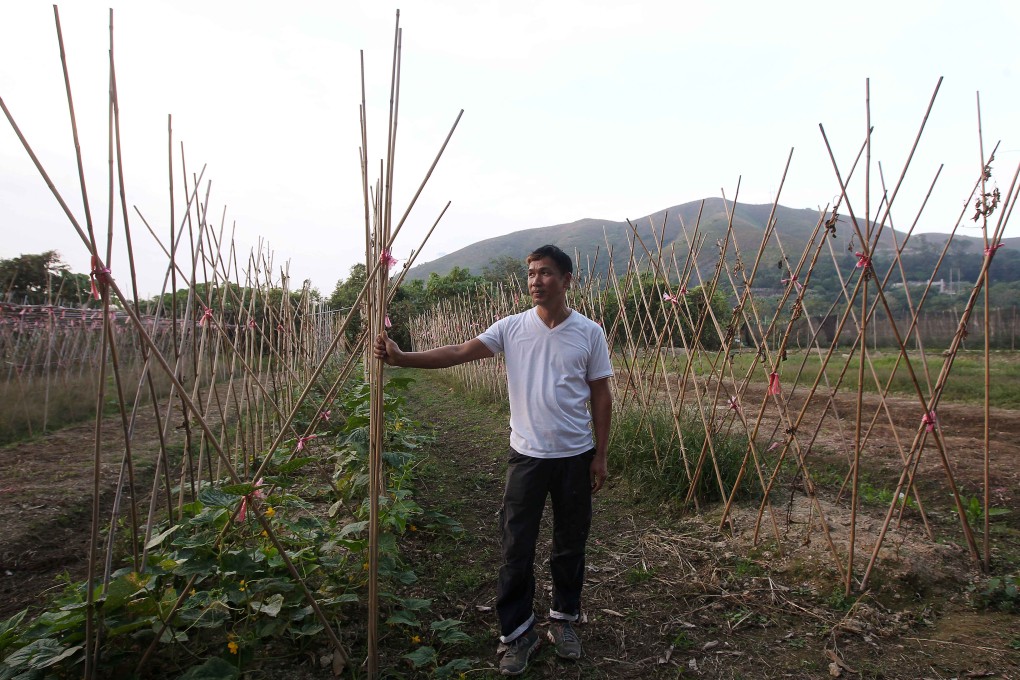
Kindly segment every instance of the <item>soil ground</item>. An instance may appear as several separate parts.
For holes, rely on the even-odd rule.
[[[721,507],[703,507],[698,514],[683,516],[675,506],[655,501],[613,476],[597,497],[588,557],[582,637],[586,655],[578,662],[560,662],[548,644],[537,651],[525,678],[810,678],[825,677],[910,678],[1020,677],[1020,617],[973,607],[968,587],[986,587],[958,535],[958,526],[939,481],[940,460],[926,451],[919,483],[938,541],[915,539],[923,534],[916,514],[908,516],[905,528],[889,536],[867,593],[847,599],[813,508],[800,494],[776,513],[781,542],[775,543],[769,523],[764,544],[752,542],[756,506],[739,507],[725,532],[719,531]],[[497,521],[508,440],[507,415],[501,406],[475,399],[439,374],[419,372],[407,400],[411,416],[434,429],[435,437],[417,481],[416,502],[455,518],[465,530],[459,534],[412,532],[403,548],[420,580],[401,594],[432,599],[432,616],[460,619],[471,640],[449,650],[439,646],[441,664],[458,657],[471,660],[467,678],[496,677],[495,575],[499,565]],[[84,577],[91,514],[93,425],[84,425],[0,449],[0,496],[4,499],[6,525],[0,544],[0,619],[40,601],[40,594],[59,585],[55,577],[66,572],[76,580]],[[1010,512],[995,521],[993,571],[1015,574],[1020,542],[1020,486],[1016,467],[1020,420],[1015,412],[996,412],[992,432],[1007,451],[992,462],[996,504]],[[980,486],[980,408],[946,404],[939,410],[958,478],[973,491]],[[423,677],[402,658],[419,645],[399,627],[383,627],[381,663],[388,676]],[[536,565],[538,626],[544,632],[551,588],[548,571],[550,517],[547,511]],[[118,418],[109,418],[101,488],[106,518],[119,467]],[[154,467],[155,438],[135,437],[136,475],[147,490]],[[845,553],[845,501],[820,505],[839,551]],[[887,506],[864,503],[858,529],[865,537],[880,525]],[[331,677],[311,663],[286,675],[300,677]],[[896,466],[871,465],[868,474],[878,480]],[[868,552],[862,548],[854,572],[859,577]],[[154,432],[152,423],[142,421],[136,431]],[[893,412],[912,422],[905,408]]]
[[[847,598],[820,530],[806,535],[803,527],[780,522],[782,554],[774,541],[753,546],[751,541],[756,505],[737,509],[733,531],[719,532],[720,507],[702,508],[703,513],[683,517],[676,507],[649,501],[623,480],[611,476],[611,481],[597,496],[588,556],[584,622],[579,628],[587,654],[577,663],[559,661],[548,644],[535,655],[527,678],[805,678],[828,677],[909,678],[1020,677],[1020,619],[1014,614],[980,611],[971,605],[967,587],[981,578],[965,550],[953,540],[938,542],[906,538],[918,525],[890,535],[866,595]],[[507,414],[500,406],[475,400],[454,384],[420,373],[411,395],[412,413],[437,431],[430,464],[423,470],[417,497],[423,506],[436,508],[460,521],[465,531],[461,539],[420,535],[410,546],[413,565],[421,577],[417,595],[434,599],[438,613],[463,620],[474,642],[458,654],[476,659],[475,670],[495,676],[496,657],[495,576],[499,563],[497,517],[502,490],[508,437]],[[1013,443],[992,474],[1003,486],[1001,502],[1012,511],[1000,553],[993,553],[1001,568],[1015,571],[1018,484]],[[538,625],[544,632],[551,596],[548,560],[552,510],[548,506],[536,561]],[[954,438],[964,428],[971,441],[947,440],[950,445],[980,451],[972,434],[982,414],[976,407],[944,406],[941,417]],[[858,539],[881,524],[886,507],[876,505],[863,508]],[[950,535],[955,526],[951,509],[942,500],[929,510],[939,524],[937,532]],[[1016,440],[1020,427],[1014,413],[997,413],[992,429]],[[840,509],[825,506],[836,543],[846,531]],[[801,495],[790,515],[807,514],[808,505]],[[970,461],[957,473],[969,478],[976,464]],[[922,465],[940,465],[933,454]],[[864,566],[858,556],[857,577]]]
[[[92,512],[95,424],[87,423],[65,428],[55,433],[0,448],[0,494],[5,512],[5,525],[0,544],[0,619],[40,602],[40,594],[62,586],[56,579],[65,574],[74,581],[85,580]],[[101,503],[100,525],[108,528],[122,459],[124,438],[121,420],[119,415],[104,418],[101,457],[100,493]],[[148,498],[159,447],[151,406],[140,410],[136,420],[132,448],[137,496]],[[170,448],[180,450],[180,433],[173,433]]]

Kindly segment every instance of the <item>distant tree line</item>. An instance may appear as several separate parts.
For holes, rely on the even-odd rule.
[[[90,275],[72,272],[67,264],[63,263],[58,252],[53,249],[39,254],[24,254],[8,259],[0,259],[0,290],[3,301],[15,304],[67,306],[79,307],[88,304],[91,299]]]
[[[44,305],[99,308],[102,303],[92,298],[90,274],[72,272],[56,250],[52,250],[37,254],[23,254],[13,258],[0,259],[0,288],[3,302],[22,305]],[[253,309],[256,322],[261,323],[266,309],[281,310],[284,292],[281,288],[257,289],[240,286],[234,283],[212,285],[198,282],[194,289],[200,299],[215,311],[222,324],[232,324],[241,319],[249,319],[249,309]],[[175,301],[182,315],[189,296],[189,288],[138,301],[142,314],[153,314],[161,303],[167,311]],[[303,292],[289,292],[290,302],[297,315],[301,314],[300,303]],[[317,290],[309,289],[312,301],[318,301],[321,297]]]
[[[488,285],[511,284],[526,287],[527,271],[523,261],[507,256],[497,258],[493,258],[480,275],[473,275],[468,268],[455,267],[447,274],[442,276],[434,272],[425,280],[418,279],[403,283],[397,291],[388,309],[388,313],[392,326],[387,333],[404,348],[411,346],[410,320],[441,300],[452,298],[472,293],[480,286]],[[361,263],[352,266],[347,277],[338,281],[328,302],[333,309],[348,310],[353,307],[366,279],[366,266]],[[365,326],[360,314],[353,318],[346,331],[348,341],[354,341]]]
[[[716,328],[706,324],[697,340],[690,320],[699,319],[706,300],[699,286],[683,293],[676,282],[666,282],[646,271],[639,278],[621,279],[607,297],[603,315],[607,325],[617,319],[620,303],[616,290],[627,309],[627,320],[653,319],[657,334],[671,324],[674,339],[679,337],[675,323],[679,322],[689,344],[697,341],[707,348],[717,348],[723,339]],[[441,300],[471,294],[481,286],[516,282],[514,286],[526,293],[526,265],[517,258],[506,256],[492,259],[478,276],[465,267],[455,267],[443,276],[433,271],[427,279],[405,282],[396,293],[389,309],[390,335],[402,346],[410,347],[409,321]],[[935,280],[943,279],[944,286],[932,288],[924,302],[924,311],[934,313],[961,311],[983,264],[984,254],[968,245],[943,260]],[[908,312],[907,294],[915,308],[927,281],[936,267],[941,250],[922,239],[900,257],[910,286],[886,285],[884,292],[892,313],[902,319]],[[1002,249],[997,252],[990,271],[989,299],[991,308],[1012,308],[1020,303],[1020,250]],[[840,276],[827,252],[813,270],[803,304],[812,316],[825,315],[838,297]],[[756,274],[755,282],[757,311],[767,320],[775,313],[783,289],[789,286],[790,268],[778,255]],[[365,282],[366,266],[360,263],[352,267],[347,278],[339,280],[329,300],[331,307],[350,310]],[[747,343],[745,328],[731,318],[736,301],[731,291],[716,290],[710,302],[723,335],[731,332]],[[883,275],[894,262],[891,254],[880,251],[873,259],[875,271]],[[846,263],[840,263],[844,278],[855,270],[856,258],[853,253],[846,253]],[[360,316],[356,316],[347,331],[349,341],[355,339],[363,327]],[[789,321],[790,302],[779,318],[782,325]],[[903,281],[898,270],[889,282]],[[662,299],[667,291],[675,296],[675,301]],[[616,337],[622,341],[625,336],[618,327]],[[807,280],[806,268],[801,271],[800,280]],[[650,342],[653,338],[634,339],[639,342]],[[983,295],[977,309],[983,309]],[[846,304],[842,299],[837,309]]]
[[[481,287],[503,285],[527,294],[527,270],[523,261],[507,256],[491,259],[480,275],[473,275],[468,268],[455,267],[444,276],[434,272],[425,280],[419,279],[404,283],[395,294],[387,312],[392,325],[387,333],[403,347],[411,347],[410,321],[442,300],[476,293]],[[693,322],[700,318],[706,299],[699,288],[693,289],[675,303],[663,299],[664,291],[675,289],[675,285],[668,286],[650,273],[643,273],[639,280],[633,277],[628,281],[620,281],[608,295],[602,321],[609,326],[619,316],[620,300],[615,291],[618,287],[627,311],[626,317],[635,327],[631,330],[633,338],[639,333],[642,320],[651,318],[656,320],[656,330],[661,331],[676,317],[684,330],[689,342],[695,342]],[[351,266],[348,277],[339,281],[329,299],[330,306],[339,309],[352,309],[365,282],[366,270],[364,263]],[[730,309],[723,294],[716,291],[711,303],[718,319],[724,324],[730,320]],[[714,327],[705,326],[698,340],[711,348],[719,348],[721,340]],[[359,314],[346,329],[347,337],[351,342],[359,335],[364,325]],[[629,336],[621,328],[616,335],[622,343]],[[677,305],[675,317],[670,305]]]
[[[404,282],[390,304],[391,336],[404,346],[410,346],[409,321],[439,301],[475,292],[481,286],[502,284],[526,292],[527,269],[522,260],[509,256],[493,257],[477,276],[466,267],[456,267],[444,275],[432,272],[427,279]],[[72,272],[56,250],[0,260],[0,291],[3,301],[16,304],[97,307],[100,303],[92,299],[89,274]],[[961,310],[984,262],[984,253],[965,241],[963,247],[945,257],[935,278],[945,280],[946,286],[929,291],[923,310],[934,313]],[[211,286],[200,283],[194,289],[226,325],[245,319],[253,296],[257,296],[255,323],[263,324],[266,309],[280,309],[284,292],[279,287],[268,290],[247,288],[233,283]],[[910,287],[886,285],[885,294],[894,315],[905,316],[908,310],[907,294],[916,308],[925,283],[935,269],[941,249],[921,238],[900,256]],[[661,327],[667,320],[662,293],[667,285],[646,272],[639,280],[632,277],[626,290],[620,280],[603,312],[610,324],[620,308],[615,291],[619,287],[630,319],[654,318]],[[990,272],[990,308],[1008,309],[1020,305],[1020,251],[1004,248],[997,251]],[[778,256],[765,260],[755,277],[757,311],[767,319],[774,312],[790,274],[790,266]],[[805,308],[813,315],[825,314],[837,297],[840,277],[826,252],[813,269],[805,299]],[[356,264],[336,285],[327,302],[334,309],[351,309],[366,279],[365,264]],[[152,313],[161,302],[168,309],[174,299],[182,311],[189,295],[187,288],[141,301],[142,313]],[[731,295],[716,291],[711,303],[720,324],[728,324],[735,301]],[[694,287],[676,319],[697,318],[705,297]],[[873,259],[875,271],[882,275],[894,262],[890,253],[879,250]],[[357,314],[346,332],[349,340],[356,339],[363,325]],[[714,329],[706,329],[699,340],[708,346],[719,340]],[[288,293],[296,314],[300,315],[301,291]],[[847,251],[844,273],[853,271],[854,255]],[[805,268],[798,276],[802,282],[808,280]],[[312,288],[311,297],[317,302],[321,296]],[[890,281],[902,281],[898,270]],[[688,336],[696,329],[684,327]],[[678,290],[675,281],[668,290]],[[977,309],[983,309],[983,295]]]
[[[940,264],[942,249],[926,239],[917,239],[901,254],[900,259],[906,279],[914,290],[934,276],[934,280],[952,281],[951,294],[940,296],[936,295],[925,303],[925,309],[940,311],[959,304],[958,299],[952,299],[953,294],[968,293],[980,274],[985,258],[983,251],[975,248],[971,242],[962,240],[948,252]],[[990,306],[1010,306],[1020,301],[1020,250],[1003,248],[996,252],[989,274],[990,294],[995,298]],[[808,296],[831,300],[840,287],[840,278],[832,258],[824,247],[810,275]],[[784,281],[797,266],[796,262],[788,263],[770,251],[773,257],[766,257],[764,266],[756,273],[754,287],[764,289],[786,287]],[[880,248],[872,258],[873,267],[878,276],[884,276],[890,267],[894,267],[889,284],[902,283],[903,278],[891,252]],[[844,282],[858,261],[852,245],[837,255]],[[809,261],[802,268],[798,276],[800,282],[807,281]],[[895,296],[897,288],[887,284],[885,292]],[[899,299],[905,304],[905,298],[900,287]]]

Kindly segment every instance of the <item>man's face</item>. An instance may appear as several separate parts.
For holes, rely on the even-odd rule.
[[[528,281],[529,291],[535,304],[555,304],[564,299],[572,277],[570,273],[562,274],[550,258],[542,258],[528,263]]]

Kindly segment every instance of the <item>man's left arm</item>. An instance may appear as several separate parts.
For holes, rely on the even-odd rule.
[[[612,412],[612,396],[609,384],[609,378],[607,377],[589,382],[591,396],[590,400],[594,435],[596,444],[595,453],[590,469],[592,489],[593,493],[599,491],[606,481],[608,474],[608,445]]]

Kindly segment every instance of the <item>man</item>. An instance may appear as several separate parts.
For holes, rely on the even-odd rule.
[[[612,404],[609,380],[613,373],[604,331],[599,325],[567,306],[566,295],[572,281],[572,259],[556,246],[544,245],[528,255],[528,288],[535,307],[525,312],[500,319],[477,337],[466,342],[421,352],[404,352],[383,333],[375,341],[375,356],[394,366],[440,369],[505,353],[511,417],[510,453],[501,519],[503,563],[498,576],[496,607],[501,627],[501,674],[521,675],[541,640],[534,626],[534,562],[537,536],[547,494],[553,499],[553,540],[550,562],[554,591],[547,636],[561,658],[578,659],[582,653],[580,641],[571,624],[579,619],[585,560],[585,546],[591,523],[592,494],[602,488],[607,476],[607,456]]]

